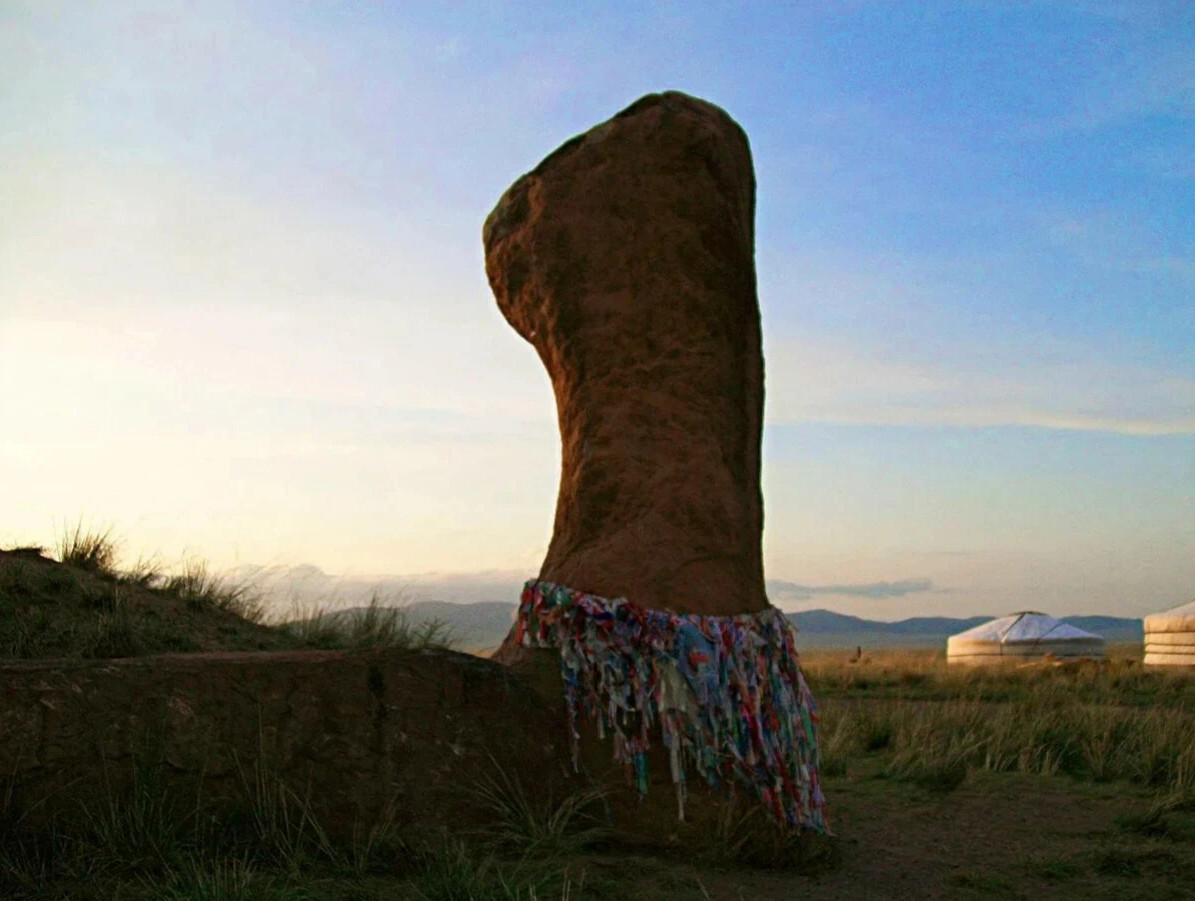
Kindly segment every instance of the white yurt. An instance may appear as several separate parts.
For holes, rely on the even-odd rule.
[[[947,659],[949,663],[974,664],[991,664],[1039,659],[1049,656],[1071,659],[1079,658],[1100,659],[1104,657],[1104,639],[1043,613],[1023,610],[980,625],[949,638],[947,642]]]
[[[1145,666],[1195,666],[1195,601],[1166,611],[1150,615],[1144,618]]]

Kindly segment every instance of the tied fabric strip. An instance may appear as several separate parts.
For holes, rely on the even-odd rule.
[[[826,832],[824,800],[819,778],[818,719],[815,703],[799,666],[793,624],[777,609],[733,617],[686,615],[645,609],[623,598],[610,600],[538,580],[529,580],[522,593],[515,636],[520,645],[559,650],[574,763],[578,769],[579,716],[595,721],[600,738],[612,737],[614,757],[643,796],[648,788],[647,754],[651,729],[658,723],[668,753],[680,819],[684,819],[687,773],[697,771],[713,788],[756,798],[779,824]]]

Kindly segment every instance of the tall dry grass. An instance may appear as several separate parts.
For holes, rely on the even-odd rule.
[[[853,663],[844,655],[810,655],[802,664],[821,706],[823,764],[828,775],[843,775],[857,760],[882,753],[881,774],[943,789],[957,787],[972,770],[1066,776],[1093,782],[1124,780],[1164,792],[1195,794],[1195,679],[1190,674],[1147,670],[1124,654],[1103,662],[1023,665],[991,669],[948,666],[941,654],[907,651],[873,654]]]

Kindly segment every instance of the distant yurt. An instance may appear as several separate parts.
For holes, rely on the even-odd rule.
[[[1069,659],[1081,658],[1100,659],[1104,657],[1104,639],[1041,612],[1025,611],[1007,615],[947,638],[947,659],[949,663],[984,665],[1038,659],[1050,656]]]
[[[1195,601],[1166,611],[1149,615],[1144,619],[1145,647],[1144,664],[1150,666],[1195,666]]]

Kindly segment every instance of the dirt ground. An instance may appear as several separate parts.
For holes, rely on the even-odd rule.
[[[570,868],[577,876],[568,898],[611,897],[612,883],[625,888],[627,898],[708,899],[712,901],[779,901],[783,899],[969,899],[992,898],[1195,899],[1195,813],[1178,811],[1152,821],[1146,816],[1156,798],[1125,784],[1083,785],[1063,777],[978,774],[952,793],[935,793],[904,784],[870,777],[830,780],[827,792],[841,859],[817,876],[768,871],[708,868],[696,861],[664,863],[657,859],[598,858]]]
[[[1113,898],[1195,898],[1195,815],[1174,814],[1159,825],[1131,826],[1134,814],[1142,818],[1152,802],[1144,792],[1118,784],[1080,785],[1064,778],[980,774],[953,792],[942,794],[874,778],[831,780],[826,791],[842,856],[836,867],[814,878],[766,872],[696,872],[692,894],[678,893],[676,897],[707,897],[716,901],[748,899]]]

